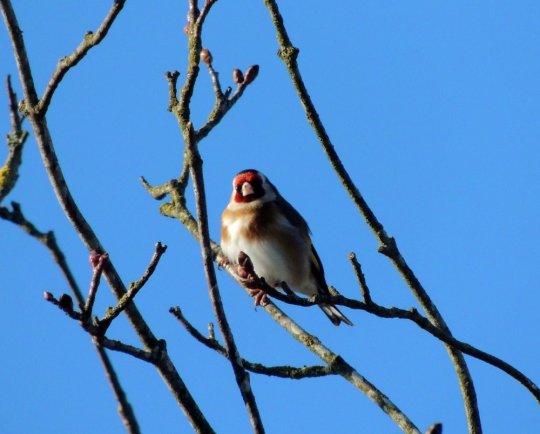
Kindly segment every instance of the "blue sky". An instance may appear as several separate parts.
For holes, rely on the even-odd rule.
[[[540,379],[539,311],[540,293],[539,241],[540,83],[540,3],[531,1],[426,2],[376,1],[335,3],[295,1],[280,4],[291,39],[301,49],[299,60],[305,82],[333,141],[355,182],[430,294],[456,336],[511,363],[538,383]],[[65,78],[54,97],[48,119],[56,150],[75,198],[105,246],[126,283],[142,274],[158,240],[170,246],[153,278],[137,297],[137,305],[157,335],[165,339],[178,370],[218,433],[247,433],[251,431],[229,363],[194,341],[166,310],[179,304],[188,318],[204,331],[212,317],[197,244],[178,222],[159,215],[158,206],[137,182],[140,174],[156,185],[179,175],[183,143],[174,117],[169,112],[165,70],[185,71],[187,50],[183,30],[188,2],[164,1],[156,5],[151,2],[128,2],[104,43],[95,49]],[[360,294],[346,255],[354,250],[362,264],[375,301],[386,306],[415,307],[415,300],[386,259],[376,252],[377,243],[335,177],[307,123],[284,68],[275,54],[278,47],[264,2],[220,0],[208,16],[204,37],[224,86],[232,84],[231,70],[260,64],[260,75],[225,119],[201,145],[207,188],[211,235],[219,239],[219,215],[228,201],[233,174],[250,166],[262,170],[308,221],[329,282],[350,298]],[[4,401],[0,409],[0,431],[11,434],[124,432],[114,402],[89,339],[75,323],[41,299],[43,291],[66,292],[66,285],[44,248],[10,224],[0,220],[0,313],[3,324],[0,335],[4,348],[0,372]],[[443,346],[420,329],[403,321],[379,319],[362,312],[346,312],[357,326],[334,328],[318,310],[284,306],[284,310],[377,385],[422,429],[440,420],[449,434],[467,432],[456,376]],[[252,376],[252,383],[268,433],[399,433],[392,421],[354,388],[339,377],[297,381]],[[42,92],[58,60],[78,45],[85,31],[97,28],[111,2],[35,2],[24,0],[14,4],[24,33],[38,92]],[[318,364],[318,360],[273,322],[263,310],[254,311],[250,298],[224,273],[218,272],[223,301],[242,356],[266,364]],[[7,199],[20,202],[25,213],[41,230],[54,229],[82,288],[88,288],[91,275],[86,251],[66,220],[52,193],[33,138],[27,142],[19,184]],[[538,433],[539,405],[523,387],[497,369],[467,357],[476,385],[484,433]],[[189,433],[191,429],[153,368],[123,355],[111,354],[144,433]],[[210,79],[202,69],[192,106],[196,125],[204,121],[213,103]],[[5,29],[0,30],[0,74],[13,74],[16,90],[21,94]],[[123,317],[111,329],[111,337],[137,343]],[[98,312],[115,302],[104,283],[96,300]],[[0,126],[5,133],[9,127],[7,105],[1,95]]]

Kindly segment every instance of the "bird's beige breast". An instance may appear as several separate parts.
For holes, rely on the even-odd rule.
[[[282,215],[276,214],[272,208],[258,209],[259,212],[245,212],[241,210],[227,209],[222,216],[222,249],[230,261],[237,262],[240,251],[246,253],[251,259],[256,273],[272,285],[276,285],[283,281],[287,282],[291,287],[303,287],[306,278],[309,273],[308,253],[306,244],[297,231]]]

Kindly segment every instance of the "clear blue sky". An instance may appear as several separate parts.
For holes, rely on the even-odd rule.
[[[280,2],[292,42],[301,49],[299,61],[309,91],[340,155],[369,204],[392,235],[457,337],[502,358],[540,383],[539,309],[540,167],[540,2],[499,0],[439,2],[415,1]],[[213,320],[196,243],[179,222],[159,216],[158,205],[138,184],[139,175],[157,184],[178,176],[182,155],[182,141],[175,119],[166,109],[168,101],[165,70],[185,70],[187,49],[183,30],[188,2],[170,0],[161,2],[128,2],[106,40],[66,76],[54,97],[48,119],[57,152],[73,194],[127,283],[140,277],[158,240],[170,246],[154,277],[137,298],[137,304],[156,334],[168,341],[170,353],[186,383],[218,433],[247,433],[251,430],[230,367],[224,359],[194,341],[166,311],[177,304],[202,331]],[[385,258],[376,252],[376,242],[336,179],[305,119],[282,64],[275,54],[278,47],[263,1],[219,0],[208,18],[204,37],[224,86],[232,84],[231,69],[260,64],[260,76],[222,123],[202,144],[212,237],[219,239],[219,215],[229,199],[231,176],[248,166],[261,169],[308,220],[330,283],[352,298],[360,295],[346,256],[354,250],[362,263],[375,300],[385,306],[415,307],[413,297]],[[0,338],[2,342],[0,432],[12,434],[123,433],[116,407],[89,339],[75,323],[41,299],[44,289],[59,295],[68,289],[44,248],[10,224],[0,220]],[[404,321],[379,319],[362,312],[346,312],[357,326],[334,328],[318,310],[283,306],[285,310],[381,389],[422,429],[439,420],[448,434],[466,433],[463,407],[455,375],[443,346],[424,332]],[[253,386],[268,433],[398,433],[391,419],[340,377],[297,381],[252,376]],[[22,1],[14,2],[24,34],[38,90],[41,94],[58,60],[78,45],[85,31],[96,29],[111,2]],[[218,272],[222,296],[242,356],[266,364],[315,364],[319,361],[281,329],[263,310],[255,311],[248,296],[223,272]],[[20,202],[26,215],[42,230],[54,229],[82,288],[88,288],[91,274],[86,252],[63,215],[50,189],[33,138],[27,142],[19,184],[7,199]],[[520,385],[495,368],[467,358],[475,381],[485,434],[539,433],[540,409],[533,397]],[[111,354],[144,433],[190,433],[190,427],[153,368],[121,354]],[[211,82],[203,69],[194,99],[193,116],[199,126],[212,106]],[[17,74],[4,28],[0,32],[0,74]],[[136,344],[136,339],[123,318],[111,328],[111,336]],[[104,283],[98,296],[98,310],[115,303]],[[10,124],[3,92],[0,105],[0,130],[7,132]]]

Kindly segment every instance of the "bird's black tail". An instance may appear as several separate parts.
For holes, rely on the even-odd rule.
[[[333,324],[337,326],[342,322],[350,326],[354,325],[337,307],[331,304],[320,304],[319,306],[328,317]]]

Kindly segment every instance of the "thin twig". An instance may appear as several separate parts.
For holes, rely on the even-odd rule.
[[[83,309],[83,321],[88,320],[92,314],[92,312],[98,287],[99,285],[105,264],[109,257],[107,253],[92,255],[91,259],[93,267],[93,273],[89,290],[86,302]]]
[[[82,314],[74,309],[72,300],[70,296],[66,294],[62,294],[58,300],[52,293],[45,291],[43,295],[45,300],[56,306],[65,313],[71,318],[77,321],[81,321],[82,317]]]
[[[219,75],[217,71],[213,68],[212,62],[210,62],[206,64],[210,75],[213,87],[215,99],[216,101],[223,100],[225,99],[221,86],[219,79]]]
[[[89,251],[103,253],[105,250],[93,230],[80,211],[67,185],[56,154],[43,110],[40,116],[36,115],[34,108],[39,103],[21,29],[20,28],[10,0],[0,0],[0,4],[6,27],[14,49],[14,53],[25,98],[25,111],[31,123],[39,150],[53,188],[59,202],[67,217]],[[195,430],[206,433],[214,432],[212,428],[184,383],[166,351],[162,351],[162,355],[155,364],[160,374],[173,394],[175,399],[184,412],[189,422]],[[129,304],[125,311],[127,317],[146,349],[156,348],[160,342],[155,336],[133,302]],[[108,261],[104,270],[104,276],[118,300],[125,294],[126,288],[112,262]],[[123,5],[124,1],[116,0]]]
[[[360,287],[363,299],[366,304],[372,304],[372,299],[370,293],[369,287],[368,287],[360,264],[358,261],[355,253],[351,252],[349,255],[349,259],[352,265]]]
[[[52,98],[58,86],[67,72],[81,61],[86,55],[90,49],[102,42],[125,4],[125,0],[115,0],[101,24],[95,33],[91,31],[87,32],[79,46],[69,55],[60,60],[52,76],[47,85],[43,95],[34,110],[38,116],[43,116],[46,114]]]
[[[169,93],[169,100],[168,111],[172,112],[175,107],[176,107],[178,103],[177,94],[177,82],[180,74],[177,70],[164,73],[168,83]]]
[[[154,363],[154,358],[152,352],[129,345],[117,340],[109,339],[105,337],[101,337],[97,338],[94,338],[97,343],[107,349],[127,354],[136,358],[150,363]]]
[[[22,121],[18,110],[17,103],[17,97],[12,87],[11,76],[8,74],[6,78],[6,86],[8,97],[9,109],[10,113],[11,129],[11,133],[18,135],[22,134]]]
[[[146,283],[155,270],[160,260],[162,255],[166,252],[167,246],[162,244],[161,242],[157,242],[155,246],[155,251],[147,268],[139,280],[130,284],[128,291],[119,299],[117,305],[114,307],[109,309],[104,317],[98,321],[103,334],[117,316],[118,317],[127,307],[132,301],[139,291]]]
[[[255,363],[242,358],[242,366],[251,372],[270,376],[274,376],[282,378],[294,379],[313,378],[331,375],[337,375],[327,366],[316,365],[314,366],[305,366],[300,368],[289,366],[266,366],[259,363]],[[174,307],[169,310],[179,321],[194,338],[209,348],[214,350],[225,358],[229,358],[227,351],[214,337],[207,338],[194,327],[185,317],[179,307]]]
[[[23,146],[28,136],[28,132],[23,130],[21,125],[22,121],[17,108],[17,97],[12,87],[10,74],[6,79],[6,84],[9,106],[11,128],[10,132],[6,136],[8,152],[4,165],[0,167],[0,203],[9,194],[16,184],[19,176],[19,168],[22,162],[22,154]]]
[[[279,45],[278,55],[286,66],[306,114],[306,118],[316,134],[331,165],[355,204],[380,243],[379,251],[388,257],[407,284],[433,324],[451,334],[449,328],[435,305],[399,251],[393,237],[388,236],[382,225],[378,220],[347,172],[329,137],[305,86],[297,63],[298,49],[292,45],[275,0],[264,0],[273,22]],[[482,432],[480,416],[472,377],[462,354],[454,348],[446,346],[457,374],[465,406],[465,410],[470,434],[478,434]]]

